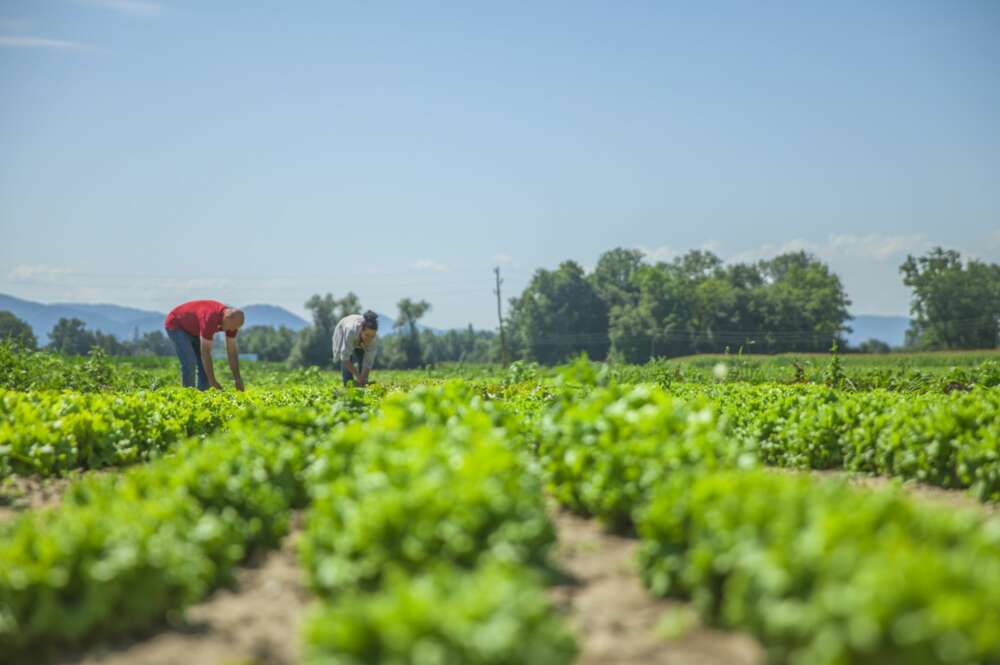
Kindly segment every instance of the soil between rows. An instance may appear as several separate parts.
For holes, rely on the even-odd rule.
[[[302,642],[300,627],[311,598],[302,582],[296,547],[301,530],[301,519],[298,515],[293,522],[293,528],[279,549],[266,553],[256,565],[245,567],[238,571],[235,588],[218,590],[203,602],[188,609],[182,626],[165,629],[147,638],[116,645],[94,647],[86,652],[58,660],[57,665],[292,665],[300,663]]]
[[[751,637],[717,630],[695,624],[673,640],[667,634],[662,625],[669,614],[679,612],[686,616],[694,615],[686,604],[654,597],[642,584],[636,568],[635,553],[638,543],[636,539],[606,533],[595,520],[580,517],[556,508],[552,513],[557,532],[556,564],[568,578],[566,582],[550,589],[549,597],[565,614],[581,648],[578,665],[750,665],[764,663],[764,651]]]

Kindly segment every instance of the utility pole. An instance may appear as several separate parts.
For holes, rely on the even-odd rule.
[[[501,345],[501,353],[502,365],[506,368],[508,365],[508,358],[506,341],[502,318],[501,303],[501,285],[503,281],[500,276],[500,266],[494,268],[496,280],[496,287],[494,292],[497,298],[497,308]]]

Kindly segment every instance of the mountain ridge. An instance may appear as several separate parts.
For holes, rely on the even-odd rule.
[[[60,318],[77,318],[83,321],[87,329],[113,335],[122,340],[131,339],[136,333],[140,335],[157,330],[162,330],[166,313],[106,303],[39,303],[0,293],[0,310],[9,311],[30,325],[39,341],[43,345],[48,342],[48,334]],[[297,332],[311,323],[281,306],[258,303],[241,307],[246,315],[246,326],[262,325],[276,327],[284,326]],[[379,313],[380,334],[390,335],[395,333],[394,318]],[[418,324],[421,330],[426,329],[438,334],[441,330]]]

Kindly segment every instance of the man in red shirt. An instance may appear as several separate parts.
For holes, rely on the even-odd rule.
[[[199,300],[185,303],[174,308],[165,319],[165,330],[174,345],[181,365],[182,383],[185,387],[195,386],[195,371],[197,367],[197,389],[206,390],[210,387],[222,390],[221,386],[215,378],[211,354],[214,334],[225,330],[228,361],[235,380],[236,389],[242,391],[244,387],[240,373],[236,336],[245,319],[242,310],[229,307],[220,302],[211,300]]]

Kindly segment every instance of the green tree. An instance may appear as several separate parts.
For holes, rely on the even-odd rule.
[[[414,302],[407,297],[398,302],[398,314],[395,324],[398,328],[405,328],[396,333],[401,335],[400,342],[405,359],[406,368],[414,368],[423,365],[423,357],[421,349],[421,342],[417,322],[430,310],[431,306],[427,301]]]
[[[849,302],[839,279],[825,264],[804,253],[785,254],[753,265],[743,264],[724,265],[720,258],[708,251],[692,251],[669,262],[640,266],[629,276],[637,294],[621,306],[612,307],[609,328],[613,356],[631,362],[643,362],[653,356],[676,356],[744,347],[770,351],[824,351],[835,338],[842,345]]]
[[[875,338],[871,338],[858,345],[857,351],[862,353],[881,354],[887,354],[891,352],[891,348],[889,344],[881,340]]]
[[[959,252],[935,247],[922,257],[908,256],[900,268],[904,283],[913,290],[911,305],[912,323],[907,335],[907,345],[930,349],[978,349],[995,348],[998,343],[998,325],[1000,321],[1000,266],[971,259],[963,264]]]
[[[841,347],[845,347],[844,334],[851,331],[846,322],[850,318],[847,309],[850,303],[839,277],[822,262],[804,251],[780,255],[768,261],[760,261],[759,267],[766,286],[763,301],[763,331],[757,343],[770,351],[822,352],[830,348],[832,340]]]
[[[95,334],[87,330],[83,321],[76,318],[60,318],[53,328],[49,335],[48,349],[52,351],[66,355],[76,355],[80,356],[87,355],[96,344]]]
[[[361,311],[360,302],[356,294],[349,292],[343,299],[336,299],[330,292],[323,296],[316,294],[305,303],[305,307],[312,313],[312,324],[300,331],[287,361],[294,367],[312,366],[327,367],[332,366],[332,337],[334,329],[342,317]]]
[[[0,311],[0,340],[12,340],[22,347],[32,350],[37,349],[37,340],[30,325],[17,317],[12,313],[8,311]]]
[[[604,302],[609,311],[616,307],[620,307],[635,303],[638,298],[639,290],[634,278],[643,264],[643,256],[642,251],[616,248],[601,255],[595,268],[589,277],[598,295]]]
[[[130,355],[130,347],[117,339],[114,335],[104,333],[100,331],[93,331],[93,346],[99,348],[108,355],[115,356],[121,356]]]
[[[284,362],[288,360],[297,337],[294,331],[284,326],[277,328],[270,326],[252,326],[240,332],[240,345],[241,351],[256,354],[259,360],[278,362]]]
[[[436,334],[428,329],[420,332],[420,340],[424,365],[449,362],[477,364],[491,362],[499,359],[499,346],[495,343],[498,339],[497,334],[491,331],[475,331],[470,324],[466,329],[456,330],[449,330],[441,334]]]
[[[172,343],[163,332],[159,330],[155,330],[136,337],[134,340],[128,343],[128,354],[138,356],[171,356],[175,354],[175,350]]]
[[[593,358],[604,358],[608,351],[608,309],[592,282],[587,279],[582,268],[573,261],[565,261],[554,271],[538,269],[520,296],[511,300],[510,321],[512,344],[526,359],[548,364],[558,363],[584,352]]]

